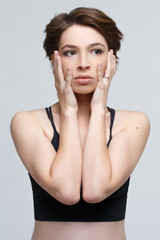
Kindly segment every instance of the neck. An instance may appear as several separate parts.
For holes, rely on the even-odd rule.
[[[75,94],[78,104],[78,114],[77,112],[78,117],[82,117],[82,116],[87,118],[90,117],[91,112],[90,105],[93,93],[89,93],[91,94]]]
[[[76,92],[75,96],[77,100],[78,106],[78,112],[77,114],[78,118],[82,118],[89,119],[91,114],[91,110],[90,105],[93,93],[93,92],[89,94],[77,94]],[[56,103],[56,104],[60,112],[60,109],[59,102]],[[108,112],[107,108],[106,109]]]

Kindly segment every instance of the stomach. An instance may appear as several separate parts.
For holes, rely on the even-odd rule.
[[[37,221],[36,219],[35,223],[34,232],[33,230],[32,240],[126,240],[124,226],[124,221],[110,222],[51,222]]]

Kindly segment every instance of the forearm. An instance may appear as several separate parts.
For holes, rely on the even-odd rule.
[[[74,193],[76,195],[80,194],[81,179],[82,169],[82,151],[79,132],[77,117],[77,113],[73,113],[67,112],[67,113],[61,115],[61,123],[60,138],[59,147],[55,158],[51,166],[51,175],[53,178],[56,184],[58,189],[62,192],[66,192],[66,193],[70,194]]]
[[[92,199],[96,201],[98,201],[95,199],[99,196],[103,197],[103,193],[105,192],[106,187],[109,182],[111,178],[111,164],[108,152],[106,138],[106,131],[105,110],[104,112],[92,111],[86,140],[83,155],[83,167],[82,176],[83,192],[83,196],[84,196],[88,199]]]

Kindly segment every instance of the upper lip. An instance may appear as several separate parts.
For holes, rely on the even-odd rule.
[[[87,75],[80,75],[74,78],[76,79],[80,78],[82,79],[85,78],[83,79],[88,78],[93,78],[91,76]]]

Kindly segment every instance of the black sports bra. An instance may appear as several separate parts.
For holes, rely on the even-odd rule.
[[[34,206],[34,214],[35,220],[44,221],[62,221],[69,222],[67,221],[74,222],[102,222],[119,221],[125,219],[126,205],[127,195],[129,183],[130,178],[114,193],[104,200],[98,203],[88,203],[83,200],[82,195],[82,187],[81,190],[81,197],[78,203],[71,205],[66,205],[60,202],[54,198],[47,192],[34,180],[30,174],[29,175],[31,182],[33,194]],[[54,136],[51,142],[56,151],[58,150],[59,142],[59,134],[56,129],[53,118],[51,107],[45,108],[54,130]],[[111,117],[110,126],[110,136],[108,141],[107,146],[108,147],[112,138],[112,130],[114,119],[115,114],[115,110],[108,108],[110,112]]]

